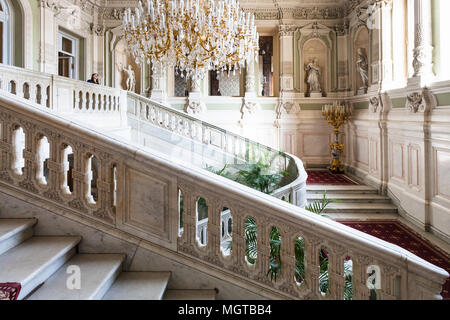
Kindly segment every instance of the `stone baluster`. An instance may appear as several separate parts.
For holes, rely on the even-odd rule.
[[[64,168],[65,170],[63,155],[63,144],[61,144],[59,140],[58,135],[51,131],[46,131],[46,135],[49,145],[49,158],[47,161],[47,165],[49,172],[47,182],[48,189],[44,192],[44,196],[54,201],[61,202],[61,198],[60,193],[64,184]]]
[[[99,111],[103,111],[105,110],[104,107],[105,102],[104,100],[104,96],[102,94],[98,94]]]
[[[24,123],[22,128],[25,135],[25,145],[23,151],[23,155],[24,165],[22,177],[19,183],[20,186],[32,192],[37,192],[37,190],[33,183],[34,173],[36,169],[35,164],[36,154],[35,137],[34,126],[29,123]]]
[[[12,128],[11,126],[1,114],[0,115],[0,123],[1,121],[0,131],[0,179],[5,180],[3,181],[11,182],[12,180],[10,176],[10,169],[12,166],[12,154],[13,150],[12,141]]]
[[[86,99],[85,95],[83,91],[79,91],[77,95],[78,97],[79,95],[80,105],[79,110],[83,112],[84,110],[85,112],[87,108],[86,103]],[[81,96],[80,94],[81,92]]]
[[[396,289],[400,292],[400,288],[396,288],[399,283],[396,283],[396,278],[398,274],[398,270],[394,267],[384,264],[382,264],[380,269],[381,273],[381,300],[394,300],[400,298]]]
[[[295,249],[294,245],[295,243],[295,236],[289,232],[287,228],[282,228],[280,231],[282,240],[281,251],[281,273],[279,276],[281,283],[280,289],[287,293],[292,295],[296,295],[296,291],[294,289],[296,285],[294,280],[295,278],[295,268],[296,264]]]
[[[183,211],[182,215],[183,227],[183,231],[182,235],[179,239],[180,248],[184,251],[188,253],[194,253],[194,245],[196,245],[196,201],[195,197],[190,188],[188,184],[180,184],[179,187],[182,193],[183,197]]]
[[[329,258],[329,272],[330,290],[330,294],[331,292],[330,298],[337,300],[344,300],[345,279],[344,266],[344,262],[346,257],[345,252],[346,252],[345,248],[344,248],[339,245],[334,245],[332,248],[331,255]]]
[[[38,103],[37,94],[37,89],[35,84],[30,84],[29,87],[29,98],[30,102],[34,103]]]
[[[152,77],[152,82],[151,99],[152,99],[162,104],[166,104],[167,102],[167,94],[165,89],[166,75],[165,68],[160,66],[157,66],[153,72]]]
[[[75,112],[81,111],[80,108],[80,97],[79,92],[75,90],[74,93],[74,106],[73,108]]]
[[[98,171],[97,187],[98,193],[98,198],[97,202],[99,205],[99,209],[94,212],[94,216],[100,218],[109,222],[112,224],[114,223],[114,213],[112,212],[113,200],[113,192],[114,178],[113,167],[109,161],[109,157],[106,155],[100,155],[103,156],[99,159],[97,159],[99,164]]]
[[[69,202],[69,206],[82,212],[87,213],[88,211],[86,205],[85,205],[89,191],[87,185],[86,185],[88,180],[86,166],[86,154],[83,152],[81,143],[77,143],[73,148],[74,160],[74,166],[72,171],[73,187],[72,198],[74,199]]]
[[[220,220],[222,208],[221,202],[217,199],[211,199],[209,196],[206,200],[209,210],[208,214],[207,233],[207,240],[208,238],[207,247],[207,255],[209,258],[210,262],[217,264],[219,263],[219,257],[222,255],[220,247],[221,245],[221,227]]]
[[[270,244],[270,231],[271,227],[268,220],[255,217],[253,217],[256,222],[258,230],[257,243],[257,256],[255,269],[253,274],[257,280],[265,284],[271,284],[270,280],[267,273],[269,270]]]
[[[229,208],[233,210],[233,218],[232,241],[231,259],[232,263],[230,268],[234,272],[241,274],[247,275],[249,267],[246,261],[246,250],[245,231],[245,227],[246,211],[242,208]]]
[[[321,295],[319,288],[320,263],[319,258],[319,251],[321,247],[321,240],[313,236],[305,237],[305,253],[306,267],[305,273],[306,282],[311,291],[310,294],[312,298],[318,299]]]
[[[367,278],[368,280],[367,268],[371,262],[369,256],[357,255],[353,262],[353,289],[354,291],[353,300],[369,300],[370,292],[367,286]]]

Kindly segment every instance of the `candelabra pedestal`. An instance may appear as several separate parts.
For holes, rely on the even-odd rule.
[[[334,128],[334,141],[329,144],[331,151],[332,158],[331,163],[329,169],[332,173],[339,174],[345,173],[344,172],[343,166],[340,160],[341,155],[344,149],[344,144],[339,142],[340,127],[347,123],[352,114],[352,108],[346,105],[341,105],[336,102],[332,105],[325,105],[322,109],[322,113],[325,118]]]

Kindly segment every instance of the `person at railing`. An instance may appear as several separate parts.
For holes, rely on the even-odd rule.
[[[90,78],[87,82],[96,84],[100,84],[98,79],[98,75],[99,74],[96,73],[92,74],[91,79]]]

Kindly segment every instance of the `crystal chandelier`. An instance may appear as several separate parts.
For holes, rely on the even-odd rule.
[[[188,78],[195,80],[202,79],[208,70],[218,70],[230,72],[230,70],[239,70],[244,67],[245,61],[258,55],[258,41],[259,37],[254,22],[254,16],[250,13],[245,14],[239,7],[239,3],[235,0],[147,0],[145,8],[140,0],[138,6],[133,12],[130,8],[125,11],[123,26],[128,49],[138,64],[146,62],[152,65],[153,70],[163,65],[174,67]]]

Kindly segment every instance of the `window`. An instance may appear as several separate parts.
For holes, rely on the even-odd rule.
[[[406,0],[393,1],[392,25],[393,31],[392,35],[393,37],[392,41],[393,45],[393,79],[398,85],[403,86],[406,84],[407,74],[407,28],[406,30],[407,21],[406,17],[407,11],[407,5]]]
[[[259,60],[260,90],[259,95],[264,96],[274,96],[274,85],[273,81],[274,77],[273,62],[273,36],[260,36],[259,41]]]
[[[436,71],[437,75],[440,80],[450,80],[450,44],[448,32],[450,29],[450,19],[448,18],[448,14],[450,11],[450,0],[435,0],[432,5],[435,6],[434,11],[439,16],[434,16],[433,20],[437,22],[438,26],[433,29],[437,33],[434,40],[435,44],[435,48],[437,57],[436,66]]]
[[[11,22],[12,18],[11,13],[11,7],[7,0],[0,0],[0,63],[7,64],[11,64],[12,50],[11,39],[12,27],[11,29],[12,24]]]
[[[71,78],[77,78],[78,63],[77,59],[78,49],[78,41],[76,38],[62,32],[60,32],[58,36],[59,45],[58,54],[58,75]]]

